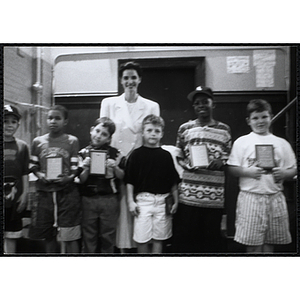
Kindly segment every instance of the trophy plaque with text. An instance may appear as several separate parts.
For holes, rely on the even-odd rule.
[[[192,167],[207,167],[209,164],[208,152],[207,148],[205,144],[201,144],[197,145],[191,145],[189,146],[191,161]]]
[[[90,153],[91,161],[90,170],[90,174],[101,175],[105,175],[106,171],[106,159],[107,153],[106,151],[98,150],[91,150]]]
[[[255,145],[256,151],[256,159],[258,163],[258,166],[266,170],[274,168],[276,165],[275,166],[274,154],[274,150],[273,145]]]
[[[50,180],[58,179],[58,176],[62,174],[63,168],[62,157],[47,157],[46,160],[46,178]]]

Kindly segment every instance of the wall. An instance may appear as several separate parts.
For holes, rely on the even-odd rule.
[[[45,49],[34,47],[4,47],[4,103],[17,106],[22,116],[21,125],[15,136],[25,141],[29,144],[35,136],[45,133],[46,127],[46,116],[47,108],[50,107],[52,101],[51,97],[52,89],[52,68],[49,48]],[[40,86],[33,87],[38,81],[40,82]]]
[[[274,46],[270,47],[256,46],[245,46],[241,47],[237,46],[177,46],[137,47],[139,46],[125,47],[79,47],[61,48],[57,47],[52,50],[54,69],[54,75],[56,83],[55,89],[55,93],[67,93],[78,89],[82,84],[82,75],[86,75],[84,81],[87,82],[87,90],[80,89],[79,93],[89,92],[100,93],[108,91],[117,93],[116,84],[118,80],[116,73],[117,63],[117,59],[126,59],[176,57],[205,57],[206,65],[206,85],[211,87],[215,91],[225,91],[288,90],[289,86],[289,48],[284,46]],[[261,50],[269,51],[273,49],[275,54],[274,67],[270,67],[270,73],[266,67],[263,74],[273,76],[274,82],[274,86],[257,86],[256,81],[258,74],[258,68],[254,64],[254,53]],[[237,60],[242,57],[249,58],[249,70],[242,73],[227,73],[227,58],[232,57]],[[104,67],[105,72],[94,77],[101,68],[100,64],[106,64],[107,60],[110,62],[109,66],[112,71]],[[102,86],[103,80],[107,82],[107,86]],[[80,64],[80,69],[76,70],[75,66]],[[63,73],[72,76],[64,76]]]

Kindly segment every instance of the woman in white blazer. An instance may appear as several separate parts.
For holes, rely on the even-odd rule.
[[[111,145],[121,151],[123,155],[128,157],[131,152],[142,145],[142,122],[145,117],[150,114],[160,115],[160,106],[155,102],[142,97],[138,93],[138,87],[142,78],[142,72],[139,64],[132,62],[128,62],[120,66],[119,75],[120,81],[125,93],[119,96],[103,99],[100,111],[100,117],[108,117],[113,120],[116,126],[116,130],[112,137]],[[122,254],[125,249],[136,247],[135,243],[132,238],[133,232],[133,220],[127,206],[126,195],[126,190],[124,185],[122,185],[121,190],[120,215],[117,230],[116,246],[121,249]]]

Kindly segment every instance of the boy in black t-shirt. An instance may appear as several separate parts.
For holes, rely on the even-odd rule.
[[[143,146],[133,151],[128,160],[126,168],[125,182],[127,187],[127,196],[129,209],[134,217],[134,233],[133,238],[138,244],[138,253],[162,253],[163,240],[169,239],[172,235],[172,215],[176,212],[178,205],[178,196],[177,185],[180,179],[178,174],[175,168],[171,154],[160,147],[160,142],[163,135],[164,126],[164,122],[162,118],[154,115],[149,115],[144,118],[142,125],[143,137]],[[170,215],[166,215],[166,197],[172,194],[174,201],[170,211]]]
[[[79,154],[82,161],[83,170],[79,177],[81,184],[79,185],[82,196],[83,214],[82,227],[83,253],[96,253],[97,249],[100,248],[101,253],[113,253],[116,239],[116,229],[119,212],[118,189],[118,179],[123,179],[124,175],[124,170],[120,167],[122,164],[122,157],[119,150],[109,145],[113,134],[116,128],[114,122],[110,119],[106,117],[102,117],[97,119],[90,130],[91,141],[90,145],[80,151]],[[100,150],[106,155],[105,164],[102,168],[104,170],[103,175],[98,162],[98,168],[100,172],[91,170],[91,150]],[[98,237],[100,237],[100,247],[98,247]]]

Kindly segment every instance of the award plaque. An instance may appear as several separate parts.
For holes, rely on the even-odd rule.
[[[256,151],[256,159],[258,163],[258,166],[264,169],[271,169],[275,167],[274,152],[274,150],[273,145],[255,145]]]
[[[207,167],[209,164],[208,152],[207,148],[205,144],[200,144],[198,145],[190,145],[189,147],[192,167]]]
[[[46,178],[51,180],[56,179],[57,179],[59,175],[61,175],[63,170],[62,157],[47,157],[46,160]]]
[[[91,150],[90,153],[91,160],[90,169],[90,174],[101,175],[105,175],[106,171],[106,159],[107,153],[106,151],[96,150]]]

